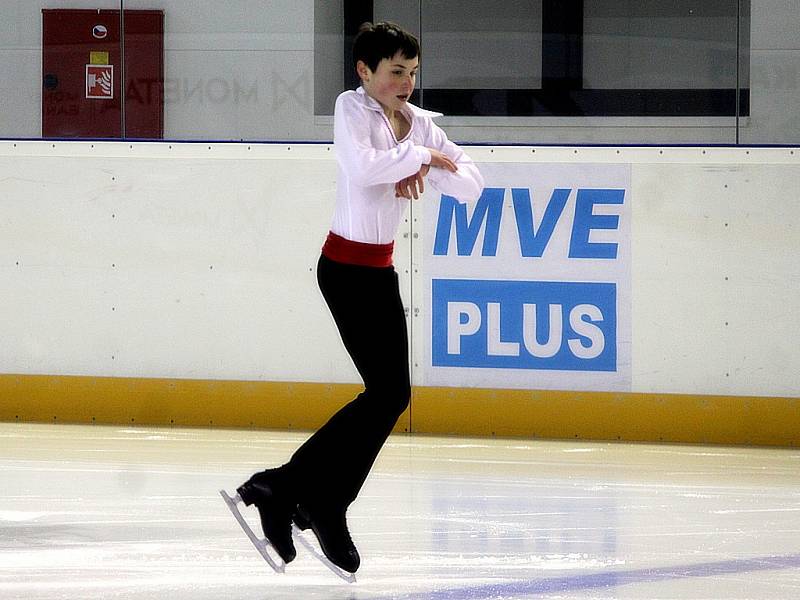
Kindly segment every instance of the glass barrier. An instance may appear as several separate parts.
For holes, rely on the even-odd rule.
[[[455,140],[474,143],[741,144],[799,144],[800,122],[797,112],[800,35],[793,3],[764,0],[540,0],[500,3],[473,0],[275,1],[230,0],[223,5],[211,0],[48,0],[36,5],[25,0],[0,2],[0,75],[7,84],[0,88],[0,137],[11,138],[328,141],[332,138],[332,109],[338,93],[358,85],[349,48],[362,21],[393,20],[419,36],[424,51],[414,102],[445,114],[441,122]]]
[[[797,3],[787,1],[751,0],[751,2],[741,2],[740,37],[739,59],[740,63],[742,98],[747,91],[749,111],[743,112],[739,122],[737,142],[743,144],[800,144],[800,112],[796,109],[800,103],[800,16]]]
[[[164,54],[164,96],[165,136],[172,139],[255,140],[289,140],[324,139],[330,137],[330,132],[318,131],[314,123],[313,76],[314,18],[312,5],[288,0],[254,2],[247,0],[229,0],[223,4],[213,0],[194,0],[179,2],[162,2],[165,17]],[[151,9],[156,4],[151,0],[125,0],[125,8]]]

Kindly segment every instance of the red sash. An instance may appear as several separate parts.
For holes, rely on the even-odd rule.
[[[392,259],[394,242],[386,244],[372,244],[348,240],[330,231],[322,249],[322,254],[333,261],[348,264],[373,267],[388,267],[393,265]]]

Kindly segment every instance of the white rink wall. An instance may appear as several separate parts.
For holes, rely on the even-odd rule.
[[[358,382],[316,286],[314,267],[332,214],[336,171],[331,144],[259,144],[5,141],[0,142],[0,293],[4,315],[0,325],[0,373],[123,377],[345,383]],[[630,165],[631,338],[629,391],[639,393],[799,397],[800,264],[796,256],[800,235],[800,208],[794,191],[800,176],[800,149],[699,147],[475,147],[466,150],[479,163]],[[431,190],[411,211],[398,236],[395,257],[411,322],[414,385],[426,386],[423,361],[429,338],[422,326],[426,309],[422,294],[425,264],[417,259],[423,241],[420,204],[436,199]]]

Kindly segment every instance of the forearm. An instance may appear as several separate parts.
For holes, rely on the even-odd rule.
[[[337,149],[337,158],[342,168],[351,180],[358,185],[365,186],[393,183],[417,173],[423,165],[430,162],[430,153],[425,147],[414,145],[411,141],[407,141],[390,150],[382,150],[351,144],[341,144]]]

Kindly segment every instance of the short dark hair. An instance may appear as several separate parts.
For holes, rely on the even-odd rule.
[[[375,24],[368,22],[362,24],[354,41],[353,52],[353,63],[355,67],[360,59],[374,72],[383,58],[391,59],[399,52],[407,59],[412,59],[416,57],[421,57],[421,51],[419,43],[416,37],[392,22],[383,21]]]

